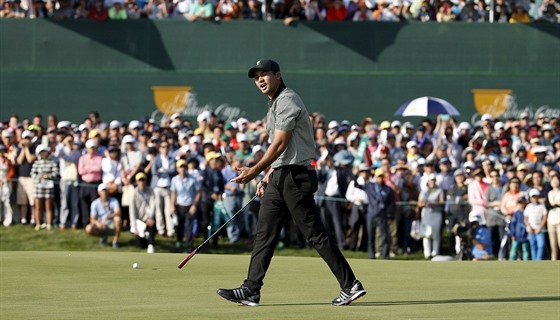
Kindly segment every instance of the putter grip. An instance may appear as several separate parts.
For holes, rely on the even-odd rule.
[[[181,269],[192,257],[196,254],[197,250],[196,249],[194,250],[184,259],[179,263],[178,268]]]

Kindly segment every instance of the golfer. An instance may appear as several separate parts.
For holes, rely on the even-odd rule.
[[[291,217],[309,243],[314,247],[328,265],[340,284],[340,294],[332,301],[333,305],[347,305],[367,293],[357,279],[350,266],[334,241],[330,238],[322,225],[314,199],[314,194],[317,190],[317,175],[310,163],[315,154],[312,127],[307,110],[298,94],[284,84],[278,63],[271,60],[260,60],[248,72],[249,78],[253,78],[258,89],[269,98],[266,127],[272,142],[261,160],[251,167],[237,168],[239,175],[230,181],[238,183],[246,184],[267,168],[272,168],[264,179],[257,185],[257,195],[262,196],[254,245],[247,278],[239,288],[231,289],[218,289],[217,294],[228,300],[250,306],[258,306],[260,299],[260,291],[278,241],[283,222]]]

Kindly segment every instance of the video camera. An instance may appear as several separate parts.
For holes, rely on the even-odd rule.
[[[468,239],[471,235],[471,228],[469,223],[463,222],[459,222],[452,227],[451,231],[462,239]]]

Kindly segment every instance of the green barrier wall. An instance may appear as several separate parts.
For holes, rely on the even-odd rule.
[[[392,113],[403,103],[418,96],[429,95],[447,99],[461,111],[461,120],[473,120],[477,111],[473,89],[502,89],[509,93],[506,97],[496,96],[492,105],[479,106],[479,110],[489,110],[497,116],[513,116],[525,110],[535,113],[544,110],[551,115],[560,115],[560,24],[505,25],[501,24],[371,23],[303,23],[289,27],[279,22],[240,21],[216,23],[212,22],[158,21],[140,20],[99,23],[91,21],[0,20],[0,118],[4,120],[13,112],[27,117],[37,113],[55,113],[62,119],[80,121],[89,110],[98,110],[105,120],[116,119],[127,120],[153,114],[156,109],[152,86],[187,86],[192,88],[189,105],[183,113],[194,116],[203,108],[212,108],[225,117],[235,118],[242,115],[254,119],[264,116],[266,101],[246,75],[247,69],[259,59],[271,57],[280,63],[286,83],[301,94],[310,112],[319,111],[332,118],[356,121],[369,115],[378,121],[395,118]]]

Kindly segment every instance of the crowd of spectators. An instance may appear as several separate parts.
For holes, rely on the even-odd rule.
[[[474,126],[440,114],[435,121],[427,118],[417,124],[364,119],[359,123],[329,121],[321,114],[315,113],[310,116],[315,131],[316,155],[312,162],[318,172],[317,204],[324,224],[342,250],[359,250],[367,252],[370,258],[389,258],[422,250],[426,259],[444,255],[484,259],[558,259],[560,231],[560,182],[559,178],[560,130],[559,120],[539,113],[534,119],[526,112],[517,119],[495,119],[486,113]],[[269,144],[266,123],[242,118],[230,122],[219,119],[213,112],[205,111],[192,122],[177,113],[157,123],[148,118],[125,123],[115,120],[103,122],[97,112],[91,112],[80,124],[58,121],[56,115],[49,115],[45,122],[41,114],[26,120],[14,115],[1,125],[0,164],[0,219],[6,228],[16,223],[33,226],[37,232],[54,229],[83,229],[89,234],[99,236],[103,245],[110,234],[114,235],[112,245],[118,249],[120,231],[128,231],[135,235],[139,245],[154,253],[157,236],[176,240],[176,248],[191,252],[194,237],[205,237],[241,208],[255,193],[257,182],[265,173],[247,185],[232,183],[237,174],[235,168],[252,165],[261,159]],[[227,228],[226,237],[233,243],[240,241],[250,242],[254,235],[259,203],[258,197]],[[305,246],[298,233],[287,221],[281,236],[281,244]],[[442,247],[442,236],[449,236],[449,247]]]
[[[560,3],[556,0],[337,0],[269,0],[262,2],[255,0],[0,0],[0,18],[40,18],[60,20],[69,19],[92,19],[97,21],[147,18],[152,19],[186,19],[190,21],[203,20],[283,20],[287,25],[299,21],[381,21],[388,22],[411,21],[427,21],[448,22],[454,21],[477,22],[524,23],[539,21],[558,23],[560,19]]]

